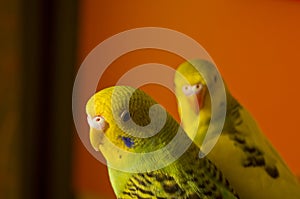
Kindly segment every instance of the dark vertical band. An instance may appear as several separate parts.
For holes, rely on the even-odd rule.
[[[73,135],[71,109],[71,96],[75,65],[77,22],[77,1],[73,1],[45,0],[41,1],[35,0],[28,1],[23,1],[23,39],[23,49],[22,94],[23,98],[21,101],[22,113],[22,120],[20,128],[20,134],[22,137],[22,174],[23,194],[24,198],[72,198],[71,189],[71,144]]]

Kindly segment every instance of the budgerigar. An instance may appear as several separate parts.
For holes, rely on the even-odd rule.
[[[87,117],[90,128],[90,142],[96,151],[101,151],[107,162],[110,179],[112,186],[117,198],[154,198],[161,199],[165,198],[192,199],[200,198],[207,199],[234,199],[238,197],[230,186],[228,181],[212,162],[207,158],[199,158],[199,149],[190,139],[175,120],[159,105],[149,96],[140,90],[125,86],[116,86],[107,88],[93,95],[89,100],[86,106]],[[184,148],[184,142],[188,145],[181,155],[178,156],[177,152]],[[150,156],[151,152],[158,152],[156,156]],[[153,169],[158,165],[162,165],[161,168]]]
[[[185,130],[200,148],[205,146],[203,142],[206,135],[209,124],[213,126],[218,124],[223,120],[217,117],[212,121],[211,117],[212,109],[212,94],[217,100],[215,106],[216,110],[226,107],[226,116],[224,126],[220,136],[214,147],[207,156],[210,159],[217,165],[228,179],[234,188],[242,199],[280,199],[284,198],[295,199],[300,199],[300,186],[296,178],[292,173],[286,164],[261,131],[255,121],[245,108],[236,101],[229,92],[227,87],[220,87],[223,82],[222,78],[218,74],[212,63],[205,60],[194,60],[183,63],[178,68],[174,80],[179,112],[182,117],[182,123]],[[221,98],[222,89],[226,94],[223,101]],[[211,84],[209,90],[207,84]],[[197,130],[195,135],[193,131]]]

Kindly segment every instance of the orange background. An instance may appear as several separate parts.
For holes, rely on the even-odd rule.
[[[300,106],[299,84],[300,58],[300,2],[284,0],[262,1],[255,0],[249,1],[240,1],[236,0],[228,1],[163,1],[102,1],[82,0],[80,5],[79,50],[78,66],[96,45],[113,35],[126,30],[139,27],[151,26],[168,28],[184,33],[199,42],[209,53],[217,65],[232,93],[254,116],[264,132],[286,161],[295,174],[300,174],[299,142]],[[108,179],[106,167],[99,162],[88,153],[77,136],[75,141],[74,170],[74,187],[81,192],[88,192],[108,198],[114,198]],[[102,78],[99,84],[99,89],[112,85],[117,81],[119,77],[129,69],[141,64],[152,62],[161,63],[176,68],[183,60],[174,54],[157,50],[140,50],[125,55],[116,60]],[[144,89],[158,101],[162,104],[178,119],[175,97],[167,90],[158,86],[145,86]]]

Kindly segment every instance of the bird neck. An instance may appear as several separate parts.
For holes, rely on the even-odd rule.
[[[180,128],[178,123],[168,114],[167,118],[166,116],[166,121],[164,125],[160,131],[153,136],[146,139],[141,139],[139,145],[138,143],[138,147],[136,147],[135,152],[145,153],[146,152],[157,150],[164,147],[165,146],[171,141],[178,131],[179,127]]]

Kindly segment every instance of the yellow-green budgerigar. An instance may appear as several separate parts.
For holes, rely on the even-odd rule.
[[[146,198],[167,199],[171,198],[186,199],[235,199],[239,197],[230,186],[228,181],[212,162],[207,158],[199,158],[199,148],[194,144],[176,121],[159,105],[149,96],[140,90],[125,86],[115,86],[107,88],[96,93],[90,98],[86,106],[87,117],[90,128],[90,142],[96,151],[101,151],[107,162],[110,179],[112,186],[117,198]]]
[[[227,86],[223,87],[223,80],[211,62],[204,60],[192,60],[184,63],[179,66],[176,72],[174,80],[179,112],[182,117],[182,124],[185,130],[198,146],[202,149],[207,142],[204,141],[209,125],[214,126],[222,122],[222,118],[218,116],[218,111],[225,107],[225,122],[220,135],[216,134],[212,131],[212,137],[219,136],[218,140],[212,149],[207,155],[224,174],[242,199],[280,199],[284,198],[295,199],[300,199],[300,186],[296,178],[286,164],[261,131],[256,122],[246,109],[229,93]],[[215,106],[217,114],[213,121],[211,115],[213,106]],[[215,99],[214,105],[212,102],[212,95]],[[222,101],[222,90],[225,96]],[[196,135],[193,133],[196,128]]]

